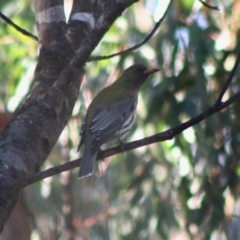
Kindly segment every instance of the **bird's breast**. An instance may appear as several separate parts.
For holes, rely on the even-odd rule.
[[[130,115],[128,119],[126,119],[126,120],[122,125],[120,129],[118,130],[117,131],[115,134],[116,137],[121,139],[121,140],[125,138],[128,134],[132,128],[136,119],[136,112],[134,109]]]

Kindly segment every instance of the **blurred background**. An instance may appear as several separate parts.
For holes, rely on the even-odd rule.
[[[38,240],[75,239],[111,240],[158,239],[191,240],[209,239],[213,240],[240,239],[240,164],[240,120],[239,101],[229,107],[178,135],[172,140],[154,144],[108,158],[103,162],[97,163],[94,175],[79,182],[77,175],[77,169],[49,178],[26,188],[23,192],[0,237],[1,240],[28,239]],[[87,63],[83,83],[71,119],[61,135],[57,144],[42,168],[43,170],[78,158],[77,148],[80,128],[87,108],[93,97],[105,86],[111,84],[124,69],[136,62],[140,62],[150,67],[159,67],[162,71],[152,75],[142,88],[139,100],[137,121],[131,135],[125,141],[137,140],[164,131],[192,118],[214,104],[233,66],[240,47],[240,2],[236,0],[219,0],[205,1],[209,4],[220,8],[220,12],[204,7],[199,0],[179,0],[174,2],[166,18],[160,28],[150,41],[134,52],[107,60]],[[38,43],[21,34],[0,19],[0,71],[1,75],[0,96],[0,130],[5,127],[17,107],[26,96],[33,82],[33,75],[37,60],[38,50]],[[168,1],[162,0],[142,0],[130,7],[114,24],[95,50],[93,55],[107,55],[123,50],[142,41],[165,11]],[[0,0],[0,11],[21,27],[35,34],[34,16],[30,0]],[[224,96],[224,101],[239,91],[240,68],[230,87]]]

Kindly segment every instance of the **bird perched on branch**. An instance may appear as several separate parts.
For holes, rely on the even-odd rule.
[[[78,152],[82,145],[85,145],[84,153],[82,158],[78,177],[81,178],[91,175],[93,172],[94,165],[98,152],[102,144],[115,140],[119,140],[122,144],[122,139],[129,133],[135,121],[136,115],[136,110],[138,99],[138,94],[141,86],[151,74],[160,70],[156,68],[148,68],[143,65],[135,64],[128,68],[123,73],[115,82],[98,93],[89,106],[80,132],[81,140],[78,147]]]

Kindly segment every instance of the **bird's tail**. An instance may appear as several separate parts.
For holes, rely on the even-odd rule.
[[[89,147],[85,146],[85,148],[83,156],[81,161],[80,168],[78,176],[79,179],[92,175],[94,168],[94,166],[98,151],[91,149],[91,147]]]

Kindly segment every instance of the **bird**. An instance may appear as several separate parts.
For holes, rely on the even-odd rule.
[[[89,106],[81,128],[80,135],[81,139],[78,148],[78,152],[83,145],[85,146],[82,157],[78,177],[80,179],[92,175],[94,168],[94,164],[96,160],[98,152],[102,149],[99,148],[104,144],[118,139],[122,145],[122,141],[130,131],[136,119],[136,109],[138,101],[138,96],[140,88],[149,76],[160,70],[157,68],[148,68],[141,64],[134,64],[125,70],[113,84],[100,91],[90,104]]]

